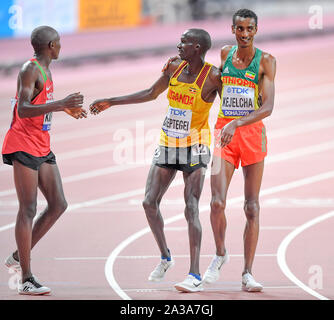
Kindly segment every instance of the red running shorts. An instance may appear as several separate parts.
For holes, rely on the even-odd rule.
[[[231,142],[223,148],[216,146],[218,139],[218,135],[223,127],[233,119],[218,118],[215,127],[215,142],[214,155],[222,158],[234,165],[237,170],[241,160],[241,166],[245,166],[260,162],[264,159],[267,154],[267,140],[265,127],[262,121],[259,121],[253,124],[237,128]]]

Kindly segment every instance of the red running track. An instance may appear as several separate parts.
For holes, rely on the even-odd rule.
[[[241,170],[236,171],[228,196],[226,245],[231,255],[230,263],[223,267],[219,281],[202,292],[190,295],[178,293],[172,286],[185,278],[189,266],[189,251],[185,219],[183,218],[182,177],[179,173],[164,198],[162,206],[168,244],[176,261],[175,267],[169,271],[163,283],[153,284],[146,279],[159,260],[159,251],[149,230],[141,204],[147,174],[166,106],[166,99],[164,94],[155,101],[139,105],[116,107],[98,116],[82,120],[73,120],[62,113],[55,114],[52,131],[52,149],[57,156],[70,208],[32,252],[32,270],[44,284],[52,288],[52,295],[45,297],[20,297],[12,288],[15,278],[4,266],[0,269],[0,299],[162,299],[166,300],[203,299],[264,299],[334,299],[334,259],[327,244],[333,239],[334,213],[333,183],[334,141],[333,79],[332,74],[334,43],[332,36],[275,43],[261,43],[261,48],[272,53],[277,59],[276,99],[274,113],[265,122],[267,128],[269,153],[266,163],[261,195],[260,234],[253,270],[256,279],[264,285],[263,293],[246,293],[241,291],[241,273],[243,265],[243,250],[242,237],[245,220],[242,208],[243,182]],[[140,60],[126,61],[103,65],[88,65],[70,69],[57,68],[57,62],[53,66],[56,98],[61,98],[70,93],[80,91],[85,95],[86,108],[94,98],[130,93],[150,86],[158,76],[161,68],[168,57],[157,57]],[[0,164],[0,260],[4,260],[15,247],[14,224],[18,207],[10,167]],[[209,218],[210,188],[208,171],[200,203],[203,232],[201,266],[201,273],[205,271],[215,250]],[[0,136],[2,141],[10,121],[10,97],[14,94],[16,79],[15,75],[1,79],[0,96]],[[218,98],[211,112],[210,120],[212,129],[219,107]],[[211,51],[207,60],[218,65],[219,51]],[[42,209],[45,204],[43,197],[39,196],[38,208]]]

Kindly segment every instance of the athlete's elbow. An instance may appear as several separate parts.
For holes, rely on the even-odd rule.
[[[156,97],[158,97],[160,93],[159,92],[156,88],[152,87],[149,89],[148,90],[148,95],[150,100],[154,100],[158,98]]]
[[[273,107],[266,107],[268,108],[263,108],[262,110],[263,118],[269,117],[272,113],[273,109]]]
[[[150,92],[150,96],[151,100],[156,100],[159,95],[159,93],[154,90],[151,90]]]
[[[22,107],[18,106],[18,114],[19,118],[27,118],[27,115],[25,109],[24,111],[24,107]]]

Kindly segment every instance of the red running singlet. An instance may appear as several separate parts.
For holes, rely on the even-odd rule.
[[[15,99],[12,99],[13,116],[10,128],[5,137],[2,150],[2,154],[10,154],[19,151],[23,151],[37,157],[47,156],[50,152],[50,136],[48,132],[51,128],[52,112],[39,116],[28,118],[19,118],[17,107],[18,101],[18,93],[16,93]],[[29,60],[37,65],[43,77],[44,82],[43,89],[33,100],[30,104],[37,105],[44,104],[53,101],[53,83],[47,76],[45,72],[36,59]]]

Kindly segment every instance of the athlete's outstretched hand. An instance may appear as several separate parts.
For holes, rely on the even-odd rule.
[[[224,147],[230,143],[234,135],[236,128],[235,122],[233,121],[231,121],[223,127],[218,135],[217,147],[223,148]]]
[[[109,99],[99,99],[97,100],[96,100],[91,104],[89,109],[90,109],[91,114],[92,114],[96,115],[105,110],[111,106],[111,101],[110,103]]]
[[[78,93],[71,94],[67,96],[67,97],[62,100],[63,102],[64,108],[82,108],[83,101],[84,99],[83,95],[80,94],[80,92],[76,92]]]
[[[81,108],[65,108],[64,111],[68,114],[76,119],[87,118],[87,111],[85,109]]]

